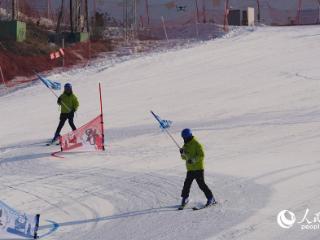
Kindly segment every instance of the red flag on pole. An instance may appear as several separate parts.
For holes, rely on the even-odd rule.
[[[61,48],[60,47],[59,51],[62,57],[63,56],[65,55],[65,54],[63,49]]]
[[[50,53],[50,58],[51,60],[55,59],[55,53]]]
[[[60,137],[61,150],[64,151],[76,150],[81,151],[95,151],[99,150],[104,151],[104,141],[103,124],[103,120],[102,115],[100,115],[83,126],[74,131],[64,135]]]
[[[60,58],[60,52],[55,52],[55,58]]]

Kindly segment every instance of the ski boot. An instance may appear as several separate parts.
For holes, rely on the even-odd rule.
[[[217,203],[213,197],[212,197],[208,199],[206,204],[205,207],[207,207],[213,205]]]
[[[181,204],[179,208],[177,209],[179,210],[183,210],[185,207],[189,202],[189,198],[182,198]]]

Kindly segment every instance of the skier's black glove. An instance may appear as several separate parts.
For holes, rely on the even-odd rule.
[[[189,164],[193,164],[197,161],[194,159],[188,159],[187,162]]]
[[[183,148],[181,148],[179,149],[180,153],[181,154],[185,153],[184,152]]]
[[[75,112],[74,108],[73,110],[72,108],[70,112],[69,111],[69,116],[73,117]]]
[[[61,105],[62,100],[60,96],[57,101],[58,104]]]

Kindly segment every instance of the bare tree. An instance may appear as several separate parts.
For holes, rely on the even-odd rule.
[[[70,29],[73,34],[74,31],[74,27],[73,12],[73,0],[70,0]]]
[[[260,24],[261,18],[261,13],[260,4],[260,0],[257,0],[258,16],[257,14],[258,21]]]
[[[81,13],[81,9],[83,9],[83,4],[82,0],[70,0],[70,22],[71,32],[77,32],[82,31],[82,25],[83,19]]]
[[[87,32],[90,32],[89,19],[89,15],[88,4],[88,0],[85,0],[85,21],[87,29]]]
[[[64,0],[61,0],[61,6],[58,18],[56,30],[56,33],[60,33],[61,27],[61,22],[63,17],[64,9]]]
[[[12,19],[13,21],[16,20],[16,0],[12,0]]]

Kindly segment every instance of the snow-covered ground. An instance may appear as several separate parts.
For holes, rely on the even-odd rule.
[[[219,39],[199,44],[194,47],[153,54],[116,64],[108,69],[98,65],[96,71],[75,71],[55,75],[50,78],[72,83],[80,101],[80,106],[76,119],[78,126],[99,115],[98,82],[103,86],[107,150],[103,153],[65,153],[65,159],[59,159],[49,156],[57,147],[45,147],[44,142],[52,136],[57,124],[59,113],[55,98],[39,83],[0,97],[1,122],[0,127],[0,200],[17,209],[30,213],[42,213],[39,234],[42,239],[72,240],[107,239],[163,240],[180,239],[288,239],[292,240],[318,239],[320,230],[301,230],[301,224],[306,224],[305,213],[309,208],[308,220],[314,222],[320,209],[320,132],[320,72],[318,61],[320,54],[320,28],[315,27],[300,27],[243,29]],[[151,109],[173,122],[172,133],[182,143],[179,136],[182,128],[190,127],[206,148],[206,179],[220,204],[214,207],[195,212],[190,209],[181,212],[176,210],[185,174],[185,167],[175,146],[165,134],[161,132],[149,112]],[[277,223],[277,214],[286,208],[295,214],[297,221],[291,229],[282,229]],[[191,206],[205,202],[205,198],[194,183],[191,194]],[[0,239],[18,239],[18,236],[0,234]],[[69,131],[67,124],[64,131]]]

